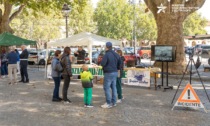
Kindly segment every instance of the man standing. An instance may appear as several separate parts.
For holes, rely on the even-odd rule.
[[[75,57],[77,57],[77,64],[85,64],[85,57],[86,51],[84,50],[83,49],[80,45],[78,48],[78,51],[74,53]]]
[[[105,94],[106,99],[106,103],[103,105],[100,106],[103,108],[110,108],[114,106],[116,106],[116,99],[117,94],[116,85],[116,80],[118,76],[118,70],[120,70],[120,66],[121,62],[120,57],[117,53],[112,50],[112,44],[111,42],[107,42],[106,45],[106,53],[103,57],[101,64],[103,68],[104,76],[104,84],[103,86]],[[111,95],[110,88],[111,86],[112,92],[112,97]]]
[[[10,47],[10,51],[11,50],[9,54],[7,55],[8,63],[8,68],[9,80],[10,80],[9,84],[17,84],[17,73],[16,75],[17,69],[17,62],[18,56],[15,51],[15,47]],[[13,78],[14,76],[14,80],[13,82]]]
[[[21,80],[18,82],[29,83],[28,73],[27,70],[28,62],[28,58],[29,52],[27,50],[25,45],[22,45],[21,47],[22,53],[20,55],[20,66],[21,76]]]

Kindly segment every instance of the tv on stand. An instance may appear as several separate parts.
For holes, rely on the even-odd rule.
[[[155,61],[166,62],[175,62],[176,60],[176,46],[170,45],[152,45],[151,50],[151,60]]]

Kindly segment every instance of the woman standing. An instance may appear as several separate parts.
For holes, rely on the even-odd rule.
[[[2,78],[3,78],[7,77],[8,73],[8,69],[7,64],[8,60],[6,55],[6,51],[4,50],[2,50],[1,57],[1,70]]]
[[[52,101],[58,102],[62,100],[63,99],[59,97],[59,90],[61,78],[61,71],[57,69],[58,64],[60,64],[59,58],[61,54],[61,51],[60,50],[56,50],[54,55],[54,59],[53,57],[51,65],[52,71],[51,75],[54,81],[55,86],[54,88]]]
[[[121,103],[122,101],[123,96],[122,95],[122,86],[121,88],[122,82],[121,83],[122,78],[124,69],[124,63],[125,59],[123,55],[122,56],[122,51],[121,50],[117,50],[117,52],[120,56],[121,60],[120,71],[120,75],[118,75],[116,85],[118,97],[117,103]]]
[[[68,90],[70,82],[70,77],[72,77],[72,73],[71,69],[72,71],[71,66],[71,62],[69,56],[71,53],[70,47],[65,47],[64,50],[64,52],[61,59],[61,62],[63,69],[62,75],[64,79],[63,90],[62,95],[63,93],[63,99],[65,103],[71,103],[71,101],[67,98]]]

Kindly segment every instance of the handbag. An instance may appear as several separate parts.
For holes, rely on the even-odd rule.
[[[60,62],[59,61],[56,65],[56,69],[55,70],[59,72],[63,72],[63,68]]]

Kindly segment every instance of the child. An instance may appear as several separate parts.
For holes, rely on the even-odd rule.
[[[93,85],[92,81],[93,77],[91,73],[90,72],[89,70],[88,72],[88,67],[87,65],[83,65],[82,67],[83,71],[80,73],[83,89],[84,87],[84,107],[88,107],[89,108],[93,107],[91,103],[92,103],[92,89]]]

